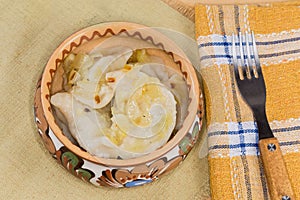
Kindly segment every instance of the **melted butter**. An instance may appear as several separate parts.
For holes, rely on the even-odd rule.
[[[171,114],[169,112],[166,117],[165,123],[162,130],[154,137],[148,140],[135,140],[135,142],[125,147],[126,150],[129,151],[139,153],[144,153],[147,149],[149,144],[158,142],[165,139],[166,138],[165,135],[168,134],[169,128],[173,123],[173,119]]]
[[[126,138],[126,134],[119,129],[118,128],[113,131],[104,131],[104,135],[113,143],[118,146],[119,146],[124,142],[122,141]]]
[[[153,84],[147,84],[138,89],[131,97],[129,100],[127,113],[130,120],[137,126],[144,127],[148,127],[151,125],[152,121],[152,117],[150,113],[150,109],[152,104],[155,102],[159,102],[164,101],[164,97],[162,93],[159,85]]]
[[[151,141],[139,140],[137,141],[135,141],[135,143],[131,145],[126,146],[125,148],[128,152],[129,151],[137,153],[144,153],[146,150],[148,146],[148,145],[146,144],[150,142],[151,144]]]
[[[128,64],[126,64],[125,66],[124,64],[123,71],[125,72],[130,71],[132,68],[132,66]]]
[[[155,139],[154,142],[157,141],[159,141],[165,138],[165,134],[169,133],[168,132],[169,127],[172,125],[173,121],[172,115],[169,112],[166,117],[165,123],[162,130],[159,133]]]

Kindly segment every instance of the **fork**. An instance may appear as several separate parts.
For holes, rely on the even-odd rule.
[[[269,125],[266,114],[266,89],[263,75],[257,50],[254,34],[253,31],[251,34],[247,33],[243,35],[239,31],[239,35],[232,35],[232,57],[236,82],[242,97],[252,110],[254,117],[256,121],[259,135],[259,142],[258,144],[266,178],[271,199],[289,200],[294,200],[294,195],[283,158],[280,146],[277,138],[275,138]],[[240,57],[238,59],[237,52],[238,50]]]

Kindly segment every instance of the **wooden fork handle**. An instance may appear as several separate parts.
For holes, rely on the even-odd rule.
[[[277,138],[267,138],[259,140],[259,147],[266,177],[268,185],[268,189],[272,200],[281,200],[288,199],[293,200],[295,199],[294,195],[285,164],[283,158],[281,150]]]

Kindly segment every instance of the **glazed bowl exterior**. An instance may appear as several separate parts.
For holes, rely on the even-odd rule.
[[[192,65],[179,47],[165,36],[157,31],[139,24],[124,22],[110,22],[96,25],[83,29],[75,33],[62,42],[60,46],[55,50],[46,65],[37,85],[35,96],[34,107],[35,120],[39,133],[45,146],[50,153],[64,168],[77,177],[98,186],[107,186],[116,188],[137,186],[152,182],[176,167],[183,161],[194,145],[197,140],[202,123],[203,107],[202,97],[197,77]],[[133,38],[140,41],[140,44],[154,46],[164,51],[174,62],[176,67],[185,76],[189,89],[189,100],[188,113],[183,125],[180,129],[164,146],[149,154],[141,157],[126,160],[108,159],[97,157],[90,154],[72,143],[64,134],[56,122],[50,102],[51,90],[55,83],[55,75],[60,65],[70,52],[75,52],[81,48],[87,51],[97,45],[101,39],[115,36],[117,35],[123,35],[128,38]]]

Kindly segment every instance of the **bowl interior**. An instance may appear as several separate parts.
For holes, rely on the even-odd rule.
[[[101,24],[86,28],[72,35],[63,42],[55,51],[52,55],[47,64],[42,75],[41,98],[44,113],[48,123],[56,137],[70,150],[79,156],[92,162],[115,166],[128,166],[135,165],[153,160],[165,154],[178,144],[188,131],[192,124],[195,118],[199,102],[199,87],[196,74],[192,65],[184,53],[177,45],[162,34],[150,28],[141,25],[129,23],[116,22]],[[71,52],[76,54],[80,52],[87,53],[100,46],[104,48],[109,47],[114,47],[120,45],[135,49],[146,49],[149,54],[159,57],[163,60],[164,64],[184,76],[188,86],[189,92],[189,102],[187,115],[182,127],[178,131],[164,146],[145,156],[124,160],[100,158],[92,155],[81,148],[68,138],[62,131],[61,127],[58,125],[56,116],[50,101],[51,95],[62,90],[63,80],[62,76],[64,72],[61,63]]]

